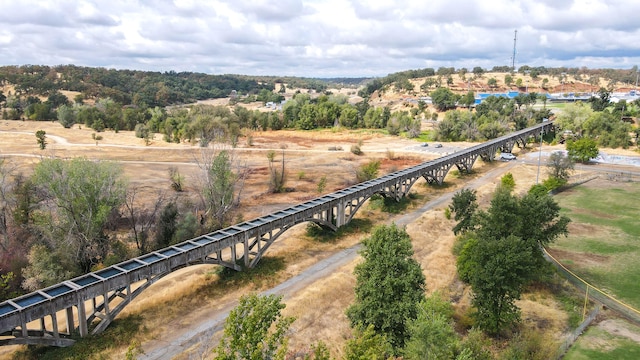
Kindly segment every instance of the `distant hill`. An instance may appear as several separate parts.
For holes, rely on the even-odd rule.
[[[150,107],[190,103],[199,100],[228,97],[234,91],[240,94],[256,94],[265,89],[273,92],[277,83],[284,83],[293,87],[323,91],[330,85],[351,86],[355,83],[361,83],[364,79],[315,79],[290,77],[230,75],[213,75],[189,72],[157,72],[84,67],[72,65],[47,66],[35,65],[26,65],[22,66],[0,66],[0,87],[11,88],[17,95],[32,96],[48,96],[55,91],[79,93],[86,100],[108,97],[123,105],[144,105]]]

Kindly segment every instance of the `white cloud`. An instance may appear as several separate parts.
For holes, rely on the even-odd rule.
[[[3,0],[0,15],[0,65],[38,64],[69,64],[161,71],[194,71],[218,73],[312,76],[381,76],[397,71],[427,67],[453,66],[462,67],[509,65],[513,47],[514,30],[518,30],[516,64],[521,65],[544,66],[630,67],[640,62],[640,27],[634,14],[640,13],[640,2],[636,0],[442,0],[207,0],[55,0],[45,1],[23,0]]]

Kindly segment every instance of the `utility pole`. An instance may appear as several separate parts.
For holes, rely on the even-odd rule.
[[[515,64],[516,52],[517,34],[517,30],[514,30],[514,43],[513,50],[511,67],[512,71],[515,71]]]

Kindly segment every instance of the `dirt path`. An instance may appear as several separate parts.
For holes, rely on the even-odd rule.
[[[197,311],[193,319],[202,319],[173,331],[165,338],[151,341],[143,345],[144,354],[137,358],[142,360],[163,359],[171,359],[188,351],[195,353],[201,353],[202,349],[194,350],[194,347],[200,348],[208,346],[215,333],[222,330],[228,313],[237,305],[237,299],[232,299],[217,309],[204,309]],[[362,247],[358,244],[335,254],[316,263],[300,273],[275,287],[263,292],[263,294],[275,294],[282,295],[286,301],[313,287],[316,282],[328,277],[353,262],[359,257],[358,250]],[[399,225],[407,225],[415,221],[427,211],[447,204],[455,192],[450,192],[428,202],[418,209],[396,217],[390,220]],[[515,167],[516,163],[512,162],[491,170],[479,178],[469,182],[466,187],[471,188],[477,188],[492,182],[496,178]]]

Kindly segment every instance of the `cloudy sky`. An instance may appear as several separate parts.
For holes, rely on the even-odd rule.
[[[191,71],[212,74],[230,74],[329,77],[383,76],[398,71],[431,67],[491,67],[511,64],[515,29],[517,33],[516,66],[524,65],[554,67],[558,66],[599,68],[606,67],[627,69],[640,64],[640,0],[269,0],[0,0],[0,65],[38,64],[43,65],[74,64],[84,66],[157,71]]]

